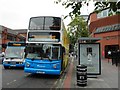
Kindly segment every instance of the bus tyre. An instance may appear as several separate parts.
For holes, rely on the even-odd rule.
[[[60,75],[56,75],[56,78],[60,78],[61,74]]]
[[[8,69],[9,67],[8,66],[4,66],[4,69]]]

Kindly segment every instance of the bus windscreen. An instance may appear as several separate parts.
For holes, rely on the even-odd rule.
[[[48,61],[48,59],[52,60],[56,60],[61,59],[60,52],[60,46],[56,46],[44,44],[42,46],[40,45],[35,45],[29,46],[29,44],[26,48],[26,56],[25,54],[26,58],[33,59],[31,60],[35,59],[39,59],[46,60],[47,59]]]

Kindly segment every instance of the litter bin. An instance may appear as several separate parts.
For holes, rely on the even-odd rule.
[[[87,84],[87,66],[83,65],[77,65],[77,71],[76,69],[77,73],[76,76],[77,74],[77,85],[80,86],[86,86]]]

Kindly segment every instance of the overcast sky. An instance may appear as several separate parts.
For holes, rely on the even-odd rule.
[[[39,16],[58,16],[67,15],[69,13],[71,9],[66,9],[60,4],[56,4],[55,5],[54,0],[0,0],[0,25],[2,25],[12,29],[27,29],[28,27],[29,19],[30,17]],[[93,9],[93,5],[91,4],[90,3],[90,7],[84,6],[81,10],[82,14],[86,15],[86,14],[90,13]],[[68,19],[64,20],[66,26],[70,21],[69,17]]]

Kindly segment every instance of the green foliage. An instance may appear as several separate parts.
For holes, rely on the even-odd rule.
[[[74,1],[70,0],[55,0],[55,2],[56,4],[61,3],[62,3],[62,5],[66,8],[71,8],[72,10],[73,11],[69,12],[69,14],[65,16],[65,18],[69,16],[71,17],[71,18],[76,16],[79,15],[80,15],[80,9],[82,6],[82,2],[76,2],[73,0]]]
[[[95,4],[95,8],[94,12],[98,13],[104,10],[108,9],[109,11],[109,15],[114,15],[112,14],[118,12],[118,11],[120,8],[120,1],[118,2],[113,2],[107,1],[105,2],[96,2]]]
[[[82,6],[83,4],[82,3],[83,1],[85,5],[86,4],[88,7],[89,5],[89,1],[91,0],[82,0],[84,1],[81,0],[81,2],[75,2],[75,0],[55,0],[56,4],[61,3],[62,3],[62,5],[66,8],[72,8],[72,10],[73,11],[69,12],[69,14],[65,16],[65,18],[69,16],[71,17],[71,18],[81,14],[80,9]],[[104,10],[109,9],[110,14],[111,12],[114,13],[118,12],[118,9],[120,9],[120,1],[117,2],[113,1],[115,2],[111,2],[111,0],[103,0],[105,1],[97,2],[95,4],[95,8],[94,12],[98,13]]]
[[[117,11],[116,14],[120,14],[120,11]]]
[[[77,38],[84,37],[88,37],[89,35],[87,26],[87,22],[85,21],[83,17],[79,16],[75,16],[77,17],[74,17],[70,23],[68,25],[69,28],[68,29],[69,34],[68,32],[69,35],[70,43],[74,45],[77,41],[79,39]]]
[[[72,9],[70,13],[69,11],[69,14],[64,17],[65,18],[69,16],[70,18],[71,16],[72,21],[70,22],[68,26],[69,26],[68,31],[68,35],[70,39],[70,42],[73,44],[75,44],[78,38],[81,37],[87,37],[89,35],[87,25],[86,21],[85,23],[82,17],[80,17],[81,12],[80,11],[81,8],[83,4],[82,4],[82,0],[81,0],[81,2],[75,2],[75,0],[63,0],[65,1],[61,0],[56,0],[55,2],[56,4],[61,3],[62,3],[62,5],[66,8],[70,8]],[[111,2],[111,0],[104,0],[104,3],[103,1],[99,2],[96,2],[95,5],[95,9],[96,10],[92,11],[98,13],[104,10],[109,9],[109,14],[110,16],[114,14],[112,13],[120,14],[120,11],[118,11],[120,8],[120,1],[116,2]],[[88,7],[89,3],[90,0],[83,0],[84,1],[84,5],[85,3]],[[89,1],[88,2],[87,2],[85,1]]]

